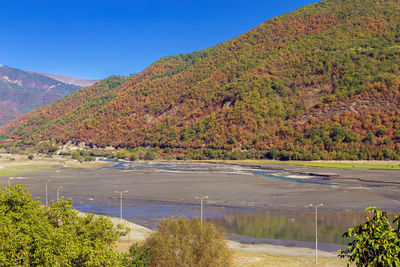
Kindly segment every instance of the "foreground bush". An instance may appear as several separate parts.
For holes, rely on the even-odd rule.
[[[41,207],[39,201],[34,201],[25,186],[17,185],[12,187],[0,188],[0,266],[121,266],[122,256],[115,252],[115,245],[120,236],[126,233],[122,228],[115,229],[110,220],[103,217],[95,218],[92,214],[81,218],[72,208],[72,201],[64,201],[60,200],[56,203],[52,202],[49,207]]]
[[[357,266],[400,266],[400,214],[396,215],[393,223],[397,223],[397,229],[394,229],[389,222],[387,212],[380,211],[373,207],[365,209],[371,213],[372,213],[373,217],[368,217],[366,222],[349,229],[344,235],[346,237],[352,237],[356,239],[351,242],[346,250],[341,252],[340,257],[347,257],[349,265],[355,262]]]
[[[149,249],[151,261],[150,266],[165,267],[193,266],[200,267],[204,266],[211,267],[216,267],[231,266],[231,254],[228,248],[226,238],[223,232],[215,227],[214,225],[206,222],[201,223],[198,218],[188,219],[184,217],[177,218],[164,218],[158,226],[159,230],[151,234],[146,240],[142,249]]]
[[[145,267],[149,266],[151,261],[150,250],[149,248],[142,246],[141,247],[138,243],[134,243],[129,249],[129,253],[125,256],[123,262],[123,266],[132,267]]]

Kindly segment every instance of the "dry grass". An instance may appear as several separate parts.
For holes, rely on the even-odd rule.
[[[263,164],[285,164],[297,166],[309,167],[330,168],[351,169],[355,169],[359,168],[364,169],[375,169],[396,170],[400,169],[400,161],[376,161],[378,160],[370,161],[288,161],[266,160],[205,160],[203,162],[227,163],[240,164],[260,165]]]
[[[13,176],[20,175],[24,173],[31,172],[41,169],[46,169],[51,168],[51,165],[12,165],[1,168],[0,169],[0,175],[3,176]]]
[[[234,264],[235,267],[253,267],[280,266],[289,267],[293,266],[299,267],[304,266],[322,266],[326,267],[341,266],[346,266],[346,260],[338,258],[331,258],[319,257],[318,261],[318,265],[315,265],[315,258],[307,256],[298,256],[276,255],[263,252],[251,252],[239,250],[233,250],[233,254]]]
[[[129,241],[119,241],[118,243],[117,241],[116,251],[120,253],[128,253],[129,251],[130,246],[135,242]]]
[[[75,163],[68,166],[70,168],[98,168],[108,166],[110,166],[114,164],[113,162],[97,161],[96,162],[92,161],[91,162]]]
[[[234,267],[265,267],[269,266],[280,267],[299,267],[318,266],[325,267],[346,266],[346,259],[335,258],[319,257],[318,260],[318,265],[315,265],[315,258],[308,256],[293,256],[272,254],[265,252],[251,252],[238,249],[232,249],[233,255]],[[117,243],[117,251],[121,253],[125,253],[129,252],[129,247],[134,243],[129,241],[121,241]]]

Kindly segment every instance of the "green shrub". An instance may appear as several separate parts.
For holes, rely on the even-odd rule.
[[[130,154],[129,159],[131,161],[135,161],[139,159],[139,155],[136,153],[134,152]]]
[[[150,235],[146,240],[143,247],[149,249],[151,260],[150,266],[161,267],[168,266],[181,267],[179,266],[214,267],[232,266],[231,253],[228,248],[226,238],[222,230],[216,228],[213,224],[205,222],[201,223],[200,219],[196,218],[192,219],[188,219],[184,217],[164,219],[158,225],[158,230]]]
[[[122,159],[129,159],[129,152],[126,150],[120,150],[119,152],[118,150],[117,157],[117,158]]]
[[[380,128],[379,128],[375,134],[378,138],[379,137],[386,135],[384,134],[387,134],[387,129],[382,127]]]
[[[151,261],[150,253],[150,249],[139,245],[138,243],[134,243],[129,249],[129,254],[125,256],[123,263],[123,266],[132,267],[145,267],[150,265]]]
[[[172,149],[169,147],[167,147],[163,149],[163,153],[170,153]]]
[[[12,187],[0,188],[0,266],[121,266],[122,257],[115,250],[116,241],[127,232],[119,226],[115,229],[111,221],[104,217],[95,218],[94,215],[80,216],[72,208],[72,201],[59,200],[45,207],[41,206],[39,201],[34,201],[26,188],[21,185],[16,185]]]
[[[349,229],[343,236],[346,237],[353,237],[355,240],[350,243],[345,251],[341,251],[340,257],[347,257],[349,265],[355,262],[357,266],[400,266],[400,214],[396,215],[394,221],[397,225],[397,229],[394,229],[389,222],[387,212],[379,211],[374,207],[370,207],[365,210],[372,213],[373,217],[368,217],[366,222]]]
[[[144,156],[144,159],[147,160],[154,160],[156,157],[156,153],[151,150],[147,150]]]
[[[84,160],[85,159],[81,156],[79,151],[77,150],[76,150],[71,154],[72,158],[73,159],[78,160],[81,164]]]

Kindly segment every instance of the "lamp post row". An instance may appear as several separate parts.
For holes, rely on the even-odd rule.
[[[123,210],[122,206],[122,202],[123,198],[122,194],[129,192],[127,191],[115,191],[115,193],[120,194],[120,218],[122,221],[122,217],[123,213],[122,210]],[[45,194],[46,192],[45,198],[46,202],[45,202],[47,207],[48,203],[48,184],[50,181],[49,179],[45,184]],[[57,188],[57,201],[59,198],[59,192],[63,187],[64,186],[60,186],[58,187]]]

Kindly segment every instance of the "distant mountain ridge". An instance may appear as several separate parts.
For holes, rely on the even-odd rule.
[[[199,150],[265,151],[265,157],[285,159],[395,159],[400,157],[400,8],[398,0],[325,0],[266,21],[256,28],[235,38],[204,50],[192,53],[162,58],[143,71],[128,78],[110,77],[93,86],[81,89],[53,104],[35,110],[0,128],[2,139],[21,140],[55,140],[59,142],[76,141],[103,147],[108,146],[123,147],[152,146]],[[203,152],[212,158],[212,153]]]
[[[0,68],[0,125],[10,122],[12,119],[38,107],[51,103],[71,93],[80,87],[77,86],[66,84],[42,75],[13,68],[1,65]]]
[[[82,87],[90,86],[100,81],[102,79],[88,79],[78,78],[62,75],[52,74],[37,72],[32,72],[30,73],[35,73],[40,75],[48,77],[55,80],[59,81],[63,83],[72,85]]]

